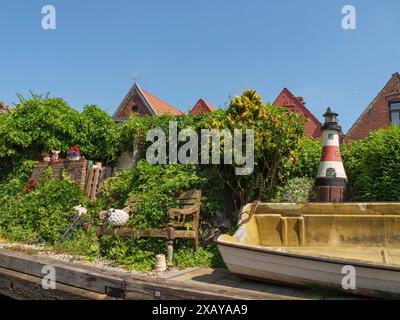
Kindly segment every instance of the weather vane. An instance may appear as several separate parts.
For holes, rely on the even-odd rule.
[[[130,76],[133,80],[134,82],[138,82],[137,81],[139,78],[140,74],[136,72],[132,73],[131,72]]]

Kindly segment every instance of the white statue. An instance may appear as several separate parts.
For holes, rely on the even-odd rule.
[[[62,151],[58,150],[52,150],[52,155],[53,153],[51,160],[50,158],[51,162],[59,162],[59,153]]]

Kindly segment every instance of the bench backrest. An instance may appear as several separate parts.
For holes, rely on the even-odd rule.
[[[191,190],[181,194],[178,198],[178,199],[181,203],[183,208],[185,209],[193,206],[194,205],[199,205],[200,207],[201,199],[201,191],[199,190]]]

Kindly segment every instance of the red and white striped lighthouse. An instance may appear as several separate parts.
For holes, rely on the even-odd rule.
[[[316,200],[319,202],[342,202],[345,200],[347,177],[344,168],[341,155],[339,135],[341,132],[341,128],[338,124],[337,118],[338,114],[332,111],[329,107],[324,115],[325,119],[325,123],[322,127],[323,142],[321,159],[318,173],[315,184],[316,196]]]

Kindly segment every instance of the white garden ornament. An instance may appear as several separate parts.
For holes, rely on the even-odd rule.
[[[107,219],[108,223],[112,226],[124,226],[127,222],[129,218],[129,214],[123,210],[117,209],[111,208],[113,209],[109,209],[107,213]]]
[[[74,209],[77,212],[78,216],[81,216],[86,214],[87,213],[87,209],[81,205],[77,205],[79,206],[75,206]]]

